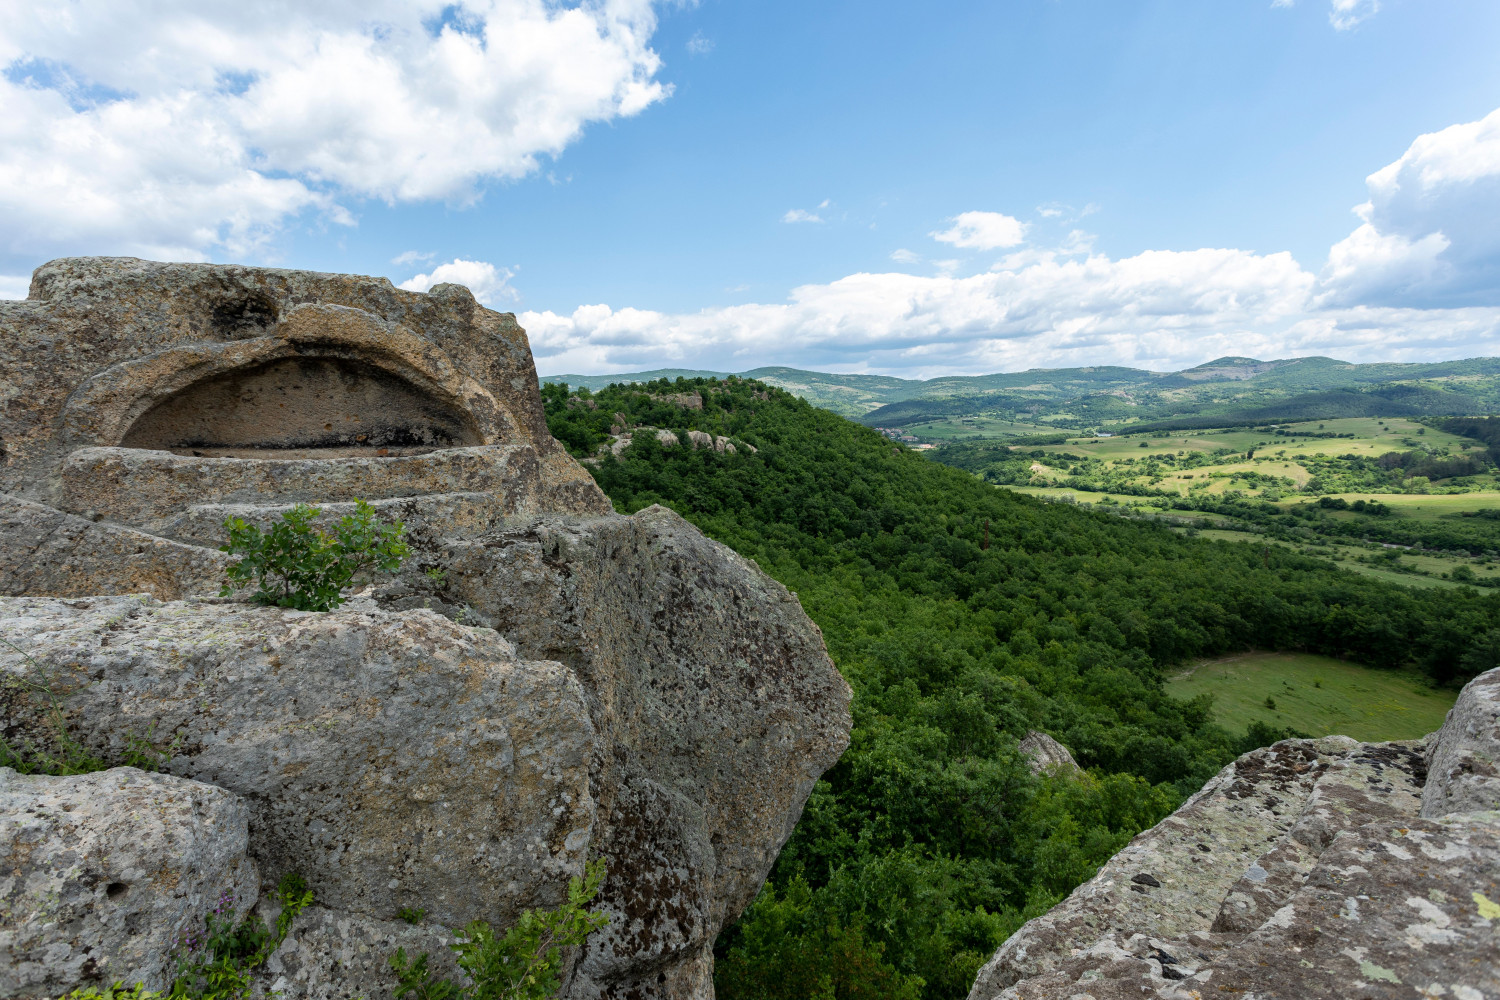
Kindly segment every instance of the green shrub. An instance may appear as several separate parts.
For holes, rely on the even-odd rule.
[[[58,1000],[245,1000],[252,995],[252,974],[282,944],[295,917],[314,900],[301,875],[289,874],[282,878],[274,895],[282,906],[274,929],[249,916],[237,923],[234,918],[238,900],[228,893],[222,894],[214,911],[206,917],[204,933],[189,933],[180,944],[179,971],[168,994],[147,990],[141,982],[130,988],[119,982],[101,991],[95,988],[74,990]]]
[[[168,995],[145,989],[142,983],[138,983],[132,987],[127,987],[118,982],[102,990],[92,987],[73,991],[58,1000],[167,1000]]]
[[[399,909],[397,914],[398,918],[412,925],[418,925],[424,920],[426,910],[422,908],[403,907]]]
[[[396,998],[410,996],[415,1000],[541,1000],[554,996],[560,985],[558,974],[562,965],[562,949],[582,944],[588,935],[608,923],[606,914],[586,911],[586,906],[594,899],[607,872],[604,858],[586,865],[584,877],[570,879],[567,902],[552,911],[527,910],[514,925],[498,938],[489,924],[479,919],[467,925],[451,948],[458,953],[457,962],[471,983],[462,987],[448,979],[432,980],[426,953],[410,961],[402,948],[389,961],[399,983],[395,991]]]
[[[289,874],[282,878],[274,895],[282,907],[274,928],[249,915],[237,922],[235,918],[238,901],[226,892],[213,912],[206,917],[204,933],[191,933],[182,940],[178,975],[169,994],[171,1000],[243,1000],[251,995],[253,974],[283,942],[296,916],[312,903],[313,895],[300,875]]]
[[[404,524],[376,522],[372,505],[360,499],[355,512],[340,519],[330,534],[312,525],[321,509],[300,503],[284,515],[267,533],[237,517],[224,522],[230,541],[220,550],[241,558],[227,568],[228,581],[220,593],[224,597],[255,582],[257,589],[253,597],[257,603],[310,611],[329,611],[344,602],[342,592],[359,573],[370,570],[394,572],[411,550],[404,540]]]

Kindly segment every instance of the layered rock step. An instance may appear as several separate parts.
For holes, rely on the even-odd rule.
[[[300,503],[321,505],[486,492],[494,498],[493,511],[504,517],[534,511],[541,483],[535,450],[525,445],[495,445],[436,450],[414,455],[287,459],[259,459],[183,456],[171,452],[124,448],[83,448],[70,453],[62,467],[62,510],[138,528],[156,535],[208,541],[215,536],[202,530],[204,517],[192,514],[206,506],[280,507]]]

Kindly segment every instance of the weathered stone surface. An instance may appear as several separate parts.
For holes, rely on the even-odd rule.
[[[121,448],[87,448],[74,451],[63,465],[63,508],[75,513],[85,513],[159,534],[170,533],[174,522],[211,497],[214,504],[248,504],[269,498],[286,507],[297,502],[328,504],[482,492],[494,497],[493,518],[536,513],[541,479],[534,449],[528,446],[488,446],[446,449],[399,457],[358,456],[282,459],[180,457],[169,452]]]
[[[193,497],[191,479],[226,475],[214,457],[304,460],[405,458],[415,453],[496,446],[530,450],[533,464],[525,486],[541,511],[608,513],[607,499],[548,433],[526,337],[511,315],[485,310],[460,286],[440,285],[425,294],[397,290],[386,279],[204,264],[162,264],[126,258],[82,258],[54,261],[36,270],[29,299],[0,303],[0,493],[101,517],[113,508],[109,476],[95,485],[87,475],[99,459],[88,450],[124,448],[134,454],[126,492],[222,502],[219,481],[203,484],[209,495]],[[397,495],[474,489],[450,484]],[[349,481],[347,490],[371,488]]]
[[[1142,834],[1060,905],[1016,931],[980,973],[970,1000],[1119,1000],[1143,997],[1186,1000],[1222,995],[1274,1000],[1496,996],[1500,980],[1500,814],[1469,809],[1484,800],[1483,770],[1468,763],[1492,752],[1492,695],[1500,670],[1472,682],[1442,730],[1426,740],[1364,745],[1339,736],[1316,741],[1286,741],[1240,758],[1166,820]],[[1437,803],[1454,803],[1464,811],[1423,819]],[[1429,773],[1427,760],[1447,762]]]
[[[1500,996],[1500,813],[1369,823],[1337,834],[1297,892],[1251,935],[1192,984],[1196,989],[1231,995],[1339,1000],[1343,998],[1486,997]]]
[[[245,909],[255,904],[260,886],[255,864],[246,857],[248,809],[240,796],[205,783],[125,767],[74,777],[23,775],[0,767],[0,995],[12,1000],[52,997],[82,985],[106,986],[115,981],[142,982],[154,989],[166,989],[175,971],[175,949],[185,934],[202,931],[204,917],[226,900]]]
[[[0,634],[30,657],[0,645],[0,669],[31,681],[49,678],[77,738],[106,754],[129,732],[183,732],[184,745],[167,769],[245,795],[252,813],[251,851],[269,880],[291,871],[304,876],[325,905],[358,914],[391,919],[401,906],[424,906],[436,921],[455,926],[477,918],[509,922],[524,908],[552,903],[589,854],[595,807],[588,783],[593,731],[577,679],[558,663],[519,661],[510,645],[490,630],[462,627],[428,611],[307,613],[224,604],[167,603],[129,596],[88,600],[0,599]],[[11,722],[25,714],[34,696],[13,687],[6,691]]]
[[[524,332],[453,285],[407,294],[381,279],[124,260],[72,260],[39,269],[28,301],[0,304],[0,509],[19,511],[34,541],[0,539],[0,577],[14,593],[87,597],[77,601],[0,602],[0,627],[37,660],[0,659],[11,672],[45,672],[84,742],[114,754],[130,729],[186,730],[188,743],[171,768],[243,793],[252,808],[251,852],[270,879],[294,868],[308,878],[326,911],[280,958],[289,997],[335,995],[352,981],[373,1000],[386,994],[358,968],[381,972],[397,906],[425,907],[434,922],[454,927],[475,916],[505,924],[521,906],[553,905],[588,856],[611,859],[601,904],[613,917],[570,972],[568,997],[709,998],[714,938],[757,892],[816,780],[848,743],[850,694],[793,595],[662,508],[620,518],[583,468],[548,435]],[[225,517],[267,525],[297,501],[322,506],[325,521],[343,515],[356,497],[405,522],[414,552],[406,567],[333,615],[302,615],[221,601],[177,603],[95,596],[145,591],[166,599],[217,591]],[[37,736],[38,705],[20,689],[5,689],[7,732]],[[670,447],[681,441],[667,429],[636,428]],[[95,550],[126,555],[116,567]]]
[[[1058,773],[1070,775],[1079,773],[1080,769],[1068,749],[1050,736],[1039,731],[1029,731],[1019,744],[1018,749],[1028,760],[1029,766],[1033,773]]]
[[[1430,749],[1428,765],[1432,778],[1423,794],[1421,816],[1431,818],[1456,813],[1500,809],[1500,671],[1490,671],[1467,685],[1461,693]]]
[[[314,905],[298,916],[282,946],[269,958],[260,981],[259,999],[272,1000],[278,997],[302,1000],[347,1000],[352,997],[381,998],[390,996],[395,983],[388,960],[400,948],[411,958],[426,952],[433,977],[463,981],[449,945],[455,940],[451,931],[427,919],[416,927],[402,920],[378,919]],[[280,909],[269,899],[263,902],[256,916],[273,923]]]
[[[548,519],[497,529],[481,539],[444,541],[445,583],[434,593],[410,592],[403,583],[375,595],[389,606],[420,606],[427,601],[472,609],[527,656],[554,658],[570,665],[584,685],[600,742],[594,763],[601,821],[597,845],[613,866],[602,897],[613,924],[591,941],[573,995],[705,996],[715,934],[754,898],[818,776],[843,752],[849,729],[849,689],[828,660],[818,631],[784,588],[665,508],[653,507],[628,518]]]
[[[229,557],[211,548],[182,544],[139,531],[91,521],[47,506],[0,495],[0,594],[27,596],[50,595],[76,598],[101,593],[146,593],[165,600],[217,594],[222,584]]]
[[[612,866],[601,900],[613,923],[592,939],[572,981],[570,996],[708,997],[714,937],[754,897],[816,780],[847,742],[849,694],[795,598],[746,562],[661,507],[627,518],[539,519],[468,540],[424,535],[421,545],[441,545],[445,579],[390,583],[375,598],[394,610],[305,614],[222,603],[163,604],[142,598],[0,601],[0,630],[35,658],[37,669],[12,653],[6,669],[47,672],[84,741],[113,752],[123,729],[187,730],[187,741],[172,769],[244,793],[256,811],[252,850],[269,877],[298,870],[351,928],[390,920],[399,906],[425,906],[434,920],[454,927],[477,916],[505,923],[523,906],[551,904],[586,856],[606,855]],[[431,603],[450,611],[464,608],[505,634],[462,627],[419,607]],[[448,830],[480,840],[476,850],[444,841]],[[306,964],[297,972],[309,982],[339,981]],[[17,693],[9,718],[35,710]],[[332,944],[303,953],[336,960]]]

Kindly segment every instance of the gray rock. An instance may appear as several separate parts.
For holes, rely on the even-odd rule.
[[[1461,722],[1483,716],[1471,695],[1468,711],[1451,713],[1445,728],[1427,740],[1363,745],[1344,737],[1286,741],[1239,758],[1166,820],[1140,835],[1059,905],[1019,929],[980,972],[970,1000],[1039,1000],[1053,998],[1196,1000],[1218,994],[1273,999],[1495,996],[1500,953],[1494,934],[1500,914],[1500,813],[1473,812],[1429,820],[1417,818],[1432,790],[1426,762],[1434,744],[1452,746],[1480,744],[1482,729]],[[1491,672],[1470,685],[1483,694],[1500,672]],[[1451,778],[1462,789],[1473,772],[1457,767]]]
[[[1466,685],[1431,745],[1428,764],[1429,780],[1423,794],[1421,814],[1424,818],[1436,818],[1447,814],[1500,809],[1500,670],[1485,673]]]
[[[26,776],[0,767],[0,973],[0,995],[15,1000],[56,996],[78,987],[141,982],[154,989],[166,989],[175,973],[176,951],[184,936],[202,932],[205,917],[226,899],[243,913],[255,904],[260,886],[255,864],[247,858],[247,806],[239,796],[205,783],[123,767],[75,777]]]
[[[426,953],[433,977],[463,981],[450,946],[456,938],[451,931],[428,919],[415,926],[401,920],[370,918],[315,905],[299,914],[282,946],[268,960],[259,983],[264,1000],[281,997],[303,1000],[347,1000],[352,997],[389,998],[395,984],[388,961],[401,948],[411,958]],[[279,908],[264,901],[257,916],[270,922],[275,921]]]
[[[428,611],[308,613],[232,605],[157,602],[149,598],[123,597],[76,601],[0,598],[0,635],[29,656],[0,645],[0,668],[13,677],[51,683],[76,737],[105,754],[117,752],[123,735],[148,729],[184,733],[184,745],[167,769],[244,795],[252,814],[251,852],[270,881],[290,871],[303,875],[325,906],[388,920],[403,906],[424,906],[438,923],[458,926],[477,918],[508,924],[523,908],[555,905],[569,876],[579,873],[590,849],[596,814],[588,773],[595,736],[577,679],[559,663],[519,661],[510,645],[490,630],[463,627]],[[9,716],[16,720],[37,696],[11,685]]]
[[[1028,732],[1018,745],[1018,749],[1028,760],[1028,765],[1034,774],[1063,774],[1070,775],[1079,774],[1081,770],[1067,748],[1047,734],[1034,730]]]
[[[0,399],[0,493],[79,513],[102,516],[119,504],[122,523],[143,526],[130,515],[132,502],[225,502],[220,491],[253,486],[265,496],[327,481],[332,491],[371,490],[384,469],[394,480],[431,481],[399,495],[489,489],[463,483],[477,477],[453,461],[433,460],[422,470],[400,468],[399,460],[437,451],[497,447],[531,452],[526,494],[537,510],[606,514],[610,508],[599,489],[547,431],[530,350],[514,316],[484,309],[461,286],[441,285],[424,294],[395,289],[387,279],[208,264],[165,264],[125,258],[77,258],[50,262],[35,271],[28,300],[0,302]],[[226,470],[223,459],[251,457],[262,463],[305,463]],[[106,463],[89,449],[122,449],[135,453]],[[346,460],[339,484],[333,464],[315,472],[305,462]]]
[[[820,634],[790,593],[726,547],[707,539],[674,512],[655,506],[628,518],[548,519],[496,530],[480,540],[446,539],[444,602],[476,609],[526,656],[552,657],[570,665],[584,685],[600,748],[594,759],[600,821],[597,850],[612,859],[602,898],[612,924],[590,941],[573,996],[622,995],[634,987],[644,996],[706,996],[713,939],[756,895],[818,777],[842,752],[849,736],[849,691],[824,652]],[[425,599],[394,586],[376,596],[391,607],[415,606]]]

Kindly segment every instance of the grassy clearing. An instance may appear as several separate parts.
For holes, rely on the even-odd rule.
[[[1066,444],[1042,447],[1046,453],[1079,456],[1107,463],[1113,471],[1129,475],[1139,469],[1141,474],[1134,481],[1157,490],[1187,495],[1192,489],[1215,496],[1236,488],[1256,489],[1228,479],[1236,473],[1280,477],[1304,488],[1314,474],[1304,463],[1315,460],[1325,462],[1332,456],[1350,455],[1373,458],[1389,452],[1406,452],[1420,447],[1441,450],[1457,455],[1478,447],[1475,442],[1401,418],[1351,418],[1282,425],[1285,435],[1247,429],[1196,431],[1147,436],[1071,437]],[[1182,456],[1229,451],[1245,454],[1254,450],[1254,460],[1222,456],[1213,467],[1174,468],[1174,462],[1163,462],[1156,477],[1146,475],[1145,464],[1171,456],[1179,466]],[[1066,478],[1069,459],[1059,459],[1034,470],[1041,478],[1059,480]],[[1484,494],[1490,502],[1447,508],[1448,512],[1494,505],[1498,496],[1490,475],[1473,478],[1492,487]],[[1346,438],[1308,435],[1354,435]]]
[[[1370,668],[1330,658],[1308,654],[1256,652],[1200,663],[1168,681],[1167,688],[1173,696],[1186,699],[1206,693],[1214,696],[1214,720],[1232,731],[1241,731],[1257,720],[1279,727],[1288,727],[1317,736],[1343,734],[1365,742],[1417,738],[1440,727],[1458,692],[1428,687],[1417,675]],[[1268,698],[1276,707],[1267,707]]]

